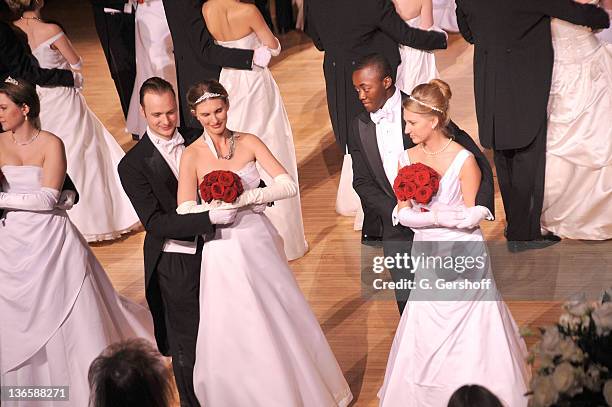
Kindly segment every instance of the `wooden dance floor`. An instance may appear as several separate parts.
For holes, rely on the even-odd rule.
[[[343,155],[335,144],[327,111],[321,54],[303,33],[293,32],[282,37],[283,53],[273,61],[271,69],[281,91],[292,126],[297,153],[305,229],[310,249],[306,256],[290,264],[303,292],[318,318],[351,387],[357,406],[378,406],[376,394],[382,383],[387,357],[399,318],[395,303],[391,301],[368,301],[362,298],[360,283],[360,233],[353,230],[353,219],[335,214],[335,201]],[[89,105],[126,151],[134,145],[130,136],[124,132],[124,121],[117,96],[95,31],[90,2],[71,0],[50,0],[44,16],[61,21],[84,61],[85,96]],[[472,49],[458,34],[450,35],[448,50],[436,53],[441,78],[450,83],[454,94],[451,102],[453,119],[474,138],[477,134],[472,85]],[[131,234],[114,242],[93,244],[93,249],[119,292],[144,304],[143,265],[142,245],[144,236],[143,232]],[[553,323],[559,315],[559,303],[522,301],[509,304],[517,323],[534,327]],[[483,229],[487,240],[503,240],[504,214],[500,194],[496,191],[497,219],[493,222],[484,222]]]

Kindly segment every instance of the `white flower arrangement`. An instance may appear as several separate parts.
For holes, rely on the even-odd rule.
[[[541,337],[531,351],[529,363],[533,364],[537,359],[539,368],[530,385],[530,407],[587,407],[612,406],[612,289],[603,293],[599,301],[588,303],[583,295],[574,297],[563,305],[564,311],[556,325],[540,329]]]

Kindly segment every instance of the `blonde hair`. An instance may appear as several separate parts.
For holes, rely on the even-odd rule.
[[[417,85],[413,90],[409,98],[404,101],[403,106],[406,110],[419,114],[426,114],[438,117],[438,124],[436,129],[441,129],[448,137],[447,127],[450,121],[449,111],[452,94],[450,87],[447,83],[439,79],[434,79],[426,83]]]
[[[14,13],[18,16],[21,16],[25,12],[29,11],[33,11],[37,9],[39,3],[38,0],[5,0],[6,4],[11,10]]]

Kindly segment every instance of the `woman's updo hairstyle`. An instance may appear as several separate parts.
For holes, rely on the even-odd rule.
[[[186,97],[189,108],[194,112],[198,104],[210,99],[222,99],[226,104],[228,101],[228,94],[225,88],[216,80],[205,80],[195,85],[191,86],[187,93]]]
[[[13,13],[18,17],[19,17],[25,12],[29,11],[33,11],[37,9],[39,4],[39,0],[4,0]]]
[[[450,101],[452,95],[449,84],[439,79],[434,79],[426,83],[417,85],[413,90],[409,98],[404,101],[403,106],[405,109],[418,114],[427,114],[436,116],[438,119],[438,124],[437,129],[440,129],[448,135],[446,128],[450,121],[449,111]]]
[[[27,105],[29,108],[27,115],[28,120],[32,122],[36,128],[40,128],[38,121],[39,113],[40,115],[40,101],[35,87],[31,84],[22,79],[17,79],[17,80],[9,78],[4,82],[0,82],[0,93],[5,95],[14,103],[19,106]]]

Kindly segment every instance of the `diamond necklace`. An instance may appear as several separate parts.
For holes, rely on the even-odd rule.
[[[30,144],[36,140],[40,134],[41,130],[39,128],[37,134],[25,142],[20,142],[16,140],[13,133],[11,131],[11,136],[15,145],[25,146]]]

